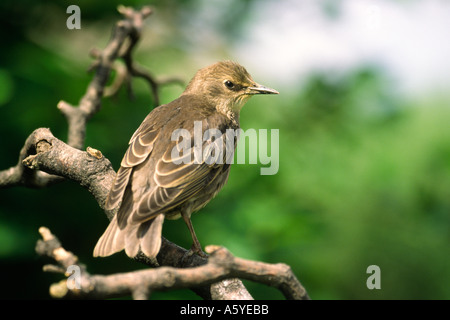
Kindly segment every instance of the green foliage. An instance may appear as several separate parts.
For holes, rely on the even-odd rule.
[[[448,249],[450,238],[450,156],[449,97],[431,96],[418,101],[397,98],[382,70],[374,66],[364,66],[340,76],[332,76],[322,73],[312,75],[295,89],[275,88],[283,93],[278,96],[252,98],[241,113],[242,129],[279,129],[280,167],[276,176],[260,176],[260,164],[233,165],[227,186],[211,203],[193,217],[193,222],[202,245],[216,244],[225,246],[238,256],[272,263],[283,262],[290,265],[313,299],[450,299],[450,261]],[[54,18],[64,22],[64,4],[57,5],[50,1],[29,1],[26,8],[0,6],[2,25],[14,27],[9,35],[1,27],[2,37],[9,47],[0,53],[0,125],[1,143],[0,170],[14,166],[25,138],[37,127],[50,127],[55,136],[65,140],[67,126],[55,106],[60,99],[77,104],[91,77],[84,72],[89,65],[88,48],[103,46],[105,42],[88,42],[86,52],[77,51],[78,37],[90,39],[89,34],[100,35],[106,41],[112,22],[120,16],[114,12],[117,2],[97,4],[87,1],[83,6],[83,31],[69,31],[64,28],[38,39],[31,35],[33,26],[44,31],[50,18],[44,14],[50,5],[60,15]],[[35,257],[34,246],[40,225],[46,225],[59,237],[66,248],[76,253],[92,273],[110,273],[143,268],[120,254],[104,259],[91,259],[92,248],[108,224],[106,218],[88,192],[73,183],[68,182],[48,189],[32,190],[21,188],[0,190],[0,270],[9,276],[3,283],[2,296],[10,298],[48,298],[47,287],[59,276],[43,274],[40,267],[46,262]],[[123,89],[116,97],[104,100],[101,112],[89,122],[86,144],[103,151],[117,169],[130,136],[151,108],[153,101],[146,84],[140,80],[133,80],[136,98],[131,102]],[[136,58],[156,75],[178,75],[188,80],[199,64],[179,42],[182,32],[175,22],[173,34],[158,38],[158,32],[151,33],[160,17],[149,21],[150,38],[137,48]],[[165,19],[180,17],[180,23],[187,23],[187,14],[196,8],[198,1],[171,1],[164,5],[155,3],[159,15]],[[183,222],[179,220],[165,222],[163,233],[169,239],[186,247],[192,245],[189,233]],[[368,290],[366,268],[373,263],[381,267],[381,290]],[[280,293],[259,285],[248,284],[256,298],[281,299]],[[183,91],[178,85],[162,89],[162,101],[167,103]],[[191,292],[180,292],[156,294],[156,298],[195,298]],[[219,28],[236,35],[237,30],[230,27],[230,15],[225,14]],[[10,18],[21,14],[31,18],[22,24]],[[252,5],[248,0],[242,8]]]

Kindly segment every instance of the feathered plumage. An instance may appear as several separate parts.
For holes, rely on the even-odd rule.
[[[278,93],[273,90],[256,84],[244,68],[233,62],[227,61],[199,70],[180,97],[168,104],[157,107],[147,116],[132,137],[106,201],[105,209],[111,210],[120,206],[119,210],[98,242],[94,250],[94,256],[107,256],[124,249],[128,256],[133,257],[141,250],[147,256],[154,259],[160,250],[162,226],[165,218],[172,219],[183,217],[191,233],[194,243],[193,247],[195,251],[202,251],[190,221],[191,214],[205,206],[220,190],[225,184],[228,178],[230,167],[230,161],[236,146],[236,137],[227,136],[227,129],[235,130],[239,128],[239,111],[250,95],[257,93]],[[218,152],[221,157],[212,163],[195,154],[195,138],[196,122],[201,125],[201,150]],[[191,138],[187,142],[184,137],[172,142],[174,131],[181,128]],[[214,129],[219,136],[208,136],[209,129]],[[173,151],[185,151],[187,146],[191,147],[187,153]]]

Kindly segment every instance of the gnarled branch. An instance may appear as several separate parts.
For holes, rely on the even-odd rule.
[[[207,264],[190,268],[183,268],[163,267],[105,276],[101,275],[90,275],[84,266],[79,264],[77,257],[63,248],[58,240],[47,228],[41,227],[40,230],[43,240],[39,240],[36,249],[38,254],[48,256],[56,261],[59,265],[47,266],[43,270],[64,273],[73,265],[79,265],[80,271],[78,275],[78,286],[69,286],[65,280],[53,285],[50,291],[53,296],[59,298],[67,297],[94,298],[110,298],[130,295],[136,299],[146,299],[153,291],[172,289],[191,288],[199,286],[206,286],[230,278],[237,278],[246,279],[272,286],[280,290],[287,299],[309,299],[306,291],[294,276],[289,266],[282,264],[270,264],[234,257],[227,249],[216,246],[208,246],[205,251],[210,254]],[[239,294],[229,298],[240,299],[247,299],[252,298],[244,292],[239,292]],[[220,290],[215,289],[216,294],[221,295]]]

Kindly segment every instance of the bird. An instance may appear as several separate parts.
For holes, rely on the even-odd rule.
[[[236,148],[237,138],[226,140],[227,131],[240,129],[239,116],[241,109],[251,96],[258,94],[279,94],[276,90],[266,87],[255,82],[245,68],[236,62],[227,60],[218,62],[198,70],[179,97],[170,103],[158,106],[149,113],[132,136],[105,202],[105,210],[119,208],[95,246],[93,253],[94,257],[105,257],[124,250],[129,257],[134,258],[140,251],[150,258],[155,259],[160,250],[163,224],[164,220],[183,218],[190,232],[193,243],[189,251],[200,255],[204,254],[191,222],[191,215],[204,207],[221,190],[228,180],[231,164],[230,160]],[[195,129],[201,127],[201,150],[214,150],[216,162],[195,155]],[[189,134],[173,139],[174,133],[177,129]],[[209,137],[205,134],[209,130],[216,134]],[[180,157],[179,150],[185,151]]]

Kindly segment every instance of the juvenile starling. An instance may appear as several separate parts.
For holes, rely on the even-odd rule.
[[[256,83],[243,66],[230,61],[223,61],[199,70],[195,75],[179,98],[167,104],[159,106],[149,113],[132,137],[105,204],[105,209],[112,210],[120,205],[119,209],[94,249],[94,256],[108,256],[124,249],[129,258],[136,256],[140,250],[148,257],[155,258],[160,249],[162,225],[165,218],[174,219],[183,218],[189,229],[193,240],[192,251],[201,254],[202,248],[195,234],[191,221],[191,214],[203,208],[221,189],[227,181],[230,169],[230,150],[232,155],[236,147],[237,138],[226,140],[227,129],[235,130],[239,128],[239,113],[242,107],[251,96],[257,94],[279,94],[276,90],[265,87]],[[204,157],[199,157],[195,147],[195,134],[200,134],[201,150],[211,150],[215,147],[215,152],[221,155],[213,163]],[[177,129],[182,129],[190,135],[181,139],[172,139]],[[205,133],[212,128],[222,136],[212,138]],[[189,152],[178,157],[176,151],[185,150],[186,144],[190,147]],[[201,132],[195,132],[199,126],[194,123],[201,124]]]

